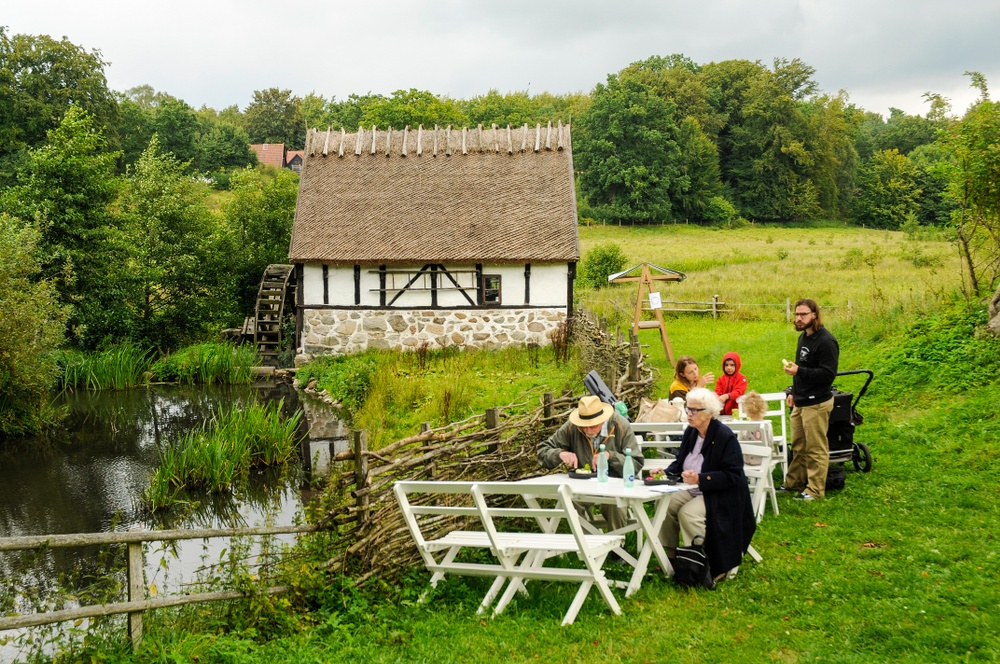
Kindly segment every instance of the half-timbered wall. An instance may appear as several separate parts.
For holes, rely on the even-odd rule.
[[[570,304],[572,264],[559,264],[446,266],[450,278],[437,266],[432,272],[423,265],[386,267],[384,271],[378,266],[304,265],[302,273],[301,333],[296,361],[300,363],[324,354],[350,354],[371,348],[410,350],[425,347],[432,350],[452,346],[467,348],[499,348],[511,345],[549,345],[552,334],[566,319]],[[500,303],[480,303],[481,296],[477,287],[480,276],[500,275]],[[450,279],[462,286],[475,304],[471,304]],[[435,295],[432,284],[438,287]]]
[[[504,265],[481,264],[482,275],[499,275],[501,279],[500,304],[480,303],[477,287],[477,265],[445,265],[445,271],[428,269],[425,265],[386,266],[383,276],[379,266],[366,265],[358,266],[330,265],[306,264],[303,271],[303,301],[305,306],[361,307],[365,308],[380,307],[405,309],[434,307],[459,308],[487,306],[493,308],[524,307],[568,307],[569,266],[565,263],[555,264],[528,264]],[[466,296],[457,286],[465,288]],[[385,281],[383,299],[383,277]]]

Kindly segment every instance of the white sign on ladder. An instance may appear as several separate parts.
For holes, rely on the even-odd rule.
[[[649,301],[651,309],[658,309],[662,308],[661,295],[657,292],[649,292]]]

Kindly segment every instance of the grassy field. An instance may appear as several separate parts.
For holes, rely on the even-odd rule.
[[[307,612],[276,605],[270,614],[255,607],[255,622],[231,606],[224,616],[201,609],[182,614],[184,629],[152,619],[143,651],[135,657],[105,650],[98,661],[292,662],[791,662],[995,662],[1000,660],[1000,487],[997,400],[1000,395],[1000,342],[974,333],[985,318],[982,305],[956,305],[946,296],[959,285],[958,268],[948,245],[939,240],[910,241],[903,234],[853,229],[750,229],[728,232],[682,227],[649,229],[592,228],[581,231],[584,250],[606,240],[618,242],[629,257],[689,272],[688,281],[665,288],[671,299],[703,299],[717,292],[724,301],[762,303],[809,295],[832,307],[852,299],[852,310],[831,308],[825,318],[841,345],[841,368],[872,368],[877,378],[859,408],[866,418],[855,439],[870,444],[875,465],[868,475],[849,471],[845,489],[808,504],[780,496],[781,515],[767,513],[753,540],[764,562],[745,561],[738,576],[713,592],[682,590],[652,573],[635,596],[622,600],[623,616],[613,616],[596,596],[589,597],[574,626],[558,626],[575,590],[567,584],[531,583],[532,597],[515,601],[499,619],[480,619],[474,611],[489,583],[467,578],[445,581],[427,605],[415,603],[429,575],[413,569],[402,584],[387,584],[364,593],[325,586],[311,594]],[[695,355],[704,369],[717,371],[723,351],[740,351],[752,388],[772,391],[787,385],[779,360],[792,354],[796,336],[781,307],[775,314],[730,316],[717,321],[689,316],[668,320],[675,352]],[[579,294],[585,303],[631,311],[631,288]],[[655,334],[643,333],[655,364],[668,371]],[[921,256],[940,256],[939,268],[905,258],[917,247]],[[531,374],[524,365],[514,373]]]

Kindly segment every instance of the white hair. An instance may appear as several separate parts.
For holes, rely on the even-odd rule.
[[[722,405],[716,394],[708,389],[707,388],[693,388],[687,392],[686,399],[686,403],[689,405],[696,403],[705,408],[713,418],[717,418],[720,414],[722,409]]]

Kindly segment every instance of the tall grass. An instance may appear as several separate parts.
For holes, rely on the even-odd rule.
[[[246,384],[252,382],[253,377],[252,368],[258,364],[255,350],[249,346],[235,346],[224,343],[205,343],[184,348],[159,360],[152,366],[151,371],[158,380],[169,382],[178,382],[184,384]]]
[[[257,403],[234,407],[221,412],[200,428],[183,435],[174,443],[161,448],[159,465],[143,495],[143,501],[152,510],[162,509],[183,500],[188,492],[199,491],[218,493],[232,490],[235,484],[246,480],[251,469],[284,464],[295,456],[300,440],[298,432],[301,416],[301,410],[288,418],[281,418],[283,402],[266,404]]]
[[[961,286],[960,260],[953,246],[939,232],[916,234],[848,227],[815,228],[757,227],[721,230],[679,225],[623,228],[594,226],[579,229],[583,254],[597,244],[611,242],[620,244],[631,265],[647,262],[684,272],[687,278],[681,282],[664,282],[659,288],[664,300],[708,302],[715,294],[734,311],[725,317],[752,320],[784,320],[786,298],[813,297],[832,315],[845,318],[850,315],[886,315],[895,310],[921,312],[925,302],[935,301]],[[624,325],[631,320],[636,290],[635,284],[623,284],[597,290],[578,288],[577,301],[612,321]]]
[[[349,357],[323,357],[299,368],[296,378],[304,385],[315,379],[318,386],[343,405],[352,426],[366,430],[373,449],[418,431],[422,421],[438,426],[483,412],[488,408],[523,401],[533,406],[540,402],[543,391],[581,390],[583,373],[575,362],[560,361],[551,347],[538,348],[508,348],[496,351],[460,351],[448,349],[423,353],[398,353],[375,351]]]
[[[103,351],[94,352],[72,351],[61,351],[56,354],[59,371],[59,384],[62,389],[111,389],[118,390],[136,386],[146,382],[145,374],[152,364],[154,354],[153,350],[145,350],[131,343],[125,343]]]

